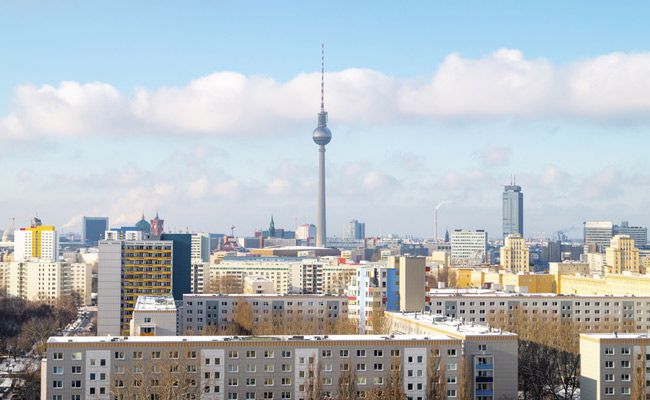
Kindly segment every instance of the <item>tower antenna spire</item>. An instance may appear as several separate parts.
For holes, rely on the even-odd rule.
[[[321,103],[320,108],[321,112],[324,111],[324,43],[322,43],[321,48]]]

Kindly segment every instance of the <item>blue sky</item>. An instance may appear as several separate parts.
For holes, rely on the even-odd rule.
[[[80,215],[109,215],[114,223],[127,223],[144,211],[149,217],[158,207],[169,228],[224,231],[233,223],[245,233],[266,224],[271,212],[281,227],[314,220],[316,149],[310,138],[318,105],[319,43],[326,43],[328,78],[326,96],[334,138],[328,149],[329,233],[340,234],[344,221],[354,218],[365,220],[369,234],[396,233],[432,236],[432,208],[439,200],[452,200],[440,212],[440,227],[486,228],[495,238],[500,235],[500,187],[515,173],[526,194],[526,231],[536,236],[567,228],[574,237],[585,219],[629,219],[632,224],[650,224],[646,209],[650,179],[646,159],[650,108],[645,99],[650,88],[650,54],[647,43],[649,6],[643,2],[498,2],[415,2],[405,5],[392,2],[166,2],[15,2],[0,3],[0,149],[0,177],[6,186],[0,204],[0,229],[12,215],[22,224],[35,212],[66,230],[77,230]]]

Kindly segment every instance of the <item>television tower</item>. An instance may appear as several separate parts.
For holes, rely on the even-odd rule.
[[[319,168],[318,191],[317,223],[316,246],[321,247],[326,246],[326,200],[325,177],[325,147],[331,140],[332,135],[330,130],[327,126],[328,114],[325,110],[324,105],[324,43],[321,49],[322,50],[321,59],[321,100],[320,111],[318,114],[318,126],[314,129],[312,137],[314,141],[319,147]]]

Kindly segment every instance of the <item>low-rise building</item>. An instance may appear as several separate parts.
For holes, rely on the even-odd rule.
[[[388,312],[386,314],[391,331],[398,335],[404,334],[425,335],[444,335],[463,341],[462,359],[457,361],[457,369],[464,369],[464,374],[469,377],[466,387],[472,399],[486,399],[517,398],[518,354],[518,342],[516,334],[494,329],[487,327],[426,313],[402,313]]]
[[[276,294],[274,283],[270,280],[266,278],[257,276],[246,276],[244,279],[243,294]]]
[[[130,336],[175,336],[177,333],[177,310],[173,296],[150,296],[140,295],[137,300],[130,324]]]
[[[10,296],[14,296],[33,301],[42,301],[54,305],[62,296],[73,295],[77,296],[82,305],[91,305],[92,266],[84,263],[71,263],[59,261],[55,262],[41,260],[39,261],[11,262],[0,263],[0,287]]]
[[[250,337],[211,336],[149,337],[53,337],[48,340],[47,355],[42,363],[41,398],[50,399],[132,397],[139,392],[143,376],[155,384],[148,387],[150,398],[160,396],[169,387],[182,379],[184,395],[208,400],[235,399],[299,399],[313,398],[307,392],[318,386],[318,398],[336,398],[340,389],[353,388],[355,397],[363,398],[369,391],[384,388],[391,371],[399,371],[405,395],[410,399],[424,399],[431,381],[444,381],[442,398],[457,398],[463,385],[471,389],[474,399],[516,398],[516,338],[504,337],[503,343],[514,344],[515,354],[502,349],[500,340],[465,341],[455,336],[429,333],[423,335],[385,336],[354,335],[344,336],[272,336]],[[430,375],[435,372],[441,375],[436,379]],[[468,383],[463,374],[473,377]]]
[[[581,398],[587,399],[600,400],[606,399],[610,400],[646,399],[649,393],[646,382],[647,378],[647,371],[650,366],[650,338],[645,334],[624,334],[612,332],[597,334],[580,334],[580,384]]]
[[[250,308],[250,316],[254,331],[263,325],[282,326],[289,328],[293,325],[303,326],[314,332],[331,332],[339,319],[348,320],[348,300],[346,296],[328,295],[312,295],[242,294],[188,294],[183,296],[183,305],[181,315],[181,332],[199,333],[208,330],[212,332],[228,332],[232,327],[237,317],[238,306],[244,301]]]
[[[427,312],[451,318],[460,318],[468,322],[485,325],[507,326],[517,311],[541,324],[548,322],[572,321],[584,332],[623,331],[650,330],[650,294],[642,297],[621,295],[615,296],[572,295],[510,293],[484,289],[435,289],[430,291]]]

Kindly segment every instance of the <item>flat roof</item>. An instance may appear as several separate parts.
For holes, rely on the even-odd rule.
[[[167,342],[174,343],[190,342],[194,343],[209,342],[239,342],[294,341],[362,341],[393,340],[397,341],[404,340],[447,340],[454,339],[449,336],[444,334],[434,334],[432,335],[281,335],[247,336],[109,336],[53,336],[48,339],[48,344],[83,343],[107,343],[111,342],[122,343],[163,343]]]
[[[172,296],[145,296],[142,295],[138,296],[135,308],[136,311],[176,311],[176,306],[174,300]]]
[[[334,298],[347,299],[347,295],[327,294],[294,294],[290,293],[284,294],[269,293],[265,294],[231,294],[209,293],[205,293],[201,294],[183,294],[183,298],[198,298],[211,297],[215,298],[228,297],[244,297],[267,298],[272,298],[276,297],[285,298],[297,298],[301,297],[305,298],[325,298],[329,297]]]
[[[579,294],[535,293],[509,292],[490,289],[459,289],[448,288],[444,289],[430,289],[428,296],[435,298],[461,297],[474,298],[501,297],[512,298],[532,298],[536,297],[549,298],[556,298],[560,299],[567,298],[597,298],[601,299],[618,298],[650,299],[650,293],[646,296],[640,296],[624,294],[611,295]]]
[[[417,321],[448,332],[451,336],[464,335],[491,336],[517,336],[515,333],[504,331],[475,323],[461,321],[460,319],[454,319],[444,316],[436,314],[431,314],[416,312],[408,312],[404,313],[398,312],[387,312],[388,315],[413,321]]]

